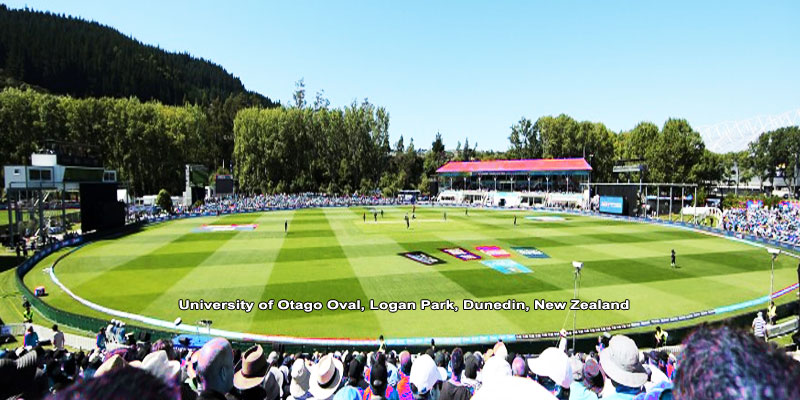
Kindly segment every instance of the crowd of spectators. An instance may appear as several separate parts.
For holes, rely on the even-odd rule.
[[[737,208],[724,210],[722,217],[722,228],[736,233],[752,235],[762,238],[780,241],[793,244],[800,244],[800,209],[784,207],[751,207],[749,208]]]
[[[662,351],[641,352],[632,339],[623,335],[601,338],[596,352],[572,354],[561,346],[548,348],[536,356],[514,354],[502,341],[483,352],[466,352],[459,348],[444,350],[433,346],[418,354],[381,348],[370,352],[348,351],[305,354],[289,354],[255,345],[243,352],[235,349],[225,338],[213,338],[196,351],[175,348],[170,341],[161,340],[108,349],[72,352],[39,344],[0,352],[0,398],[107,399],[279,399],[388,400],[543,399],[800,399],[800,365],[783,351],[747,332],[725,326],[714,328],[703,325],[686,339],[684,350],[677,358]]]
[[[189,206],[173,205],[173,213],[179,215],[198,213],[231,213],[261,211],[276,209],[324,207],[373,206],[410,204],[410,201],[397,198],[390,198],[377,195],[330,195],[319,193],[299,193],[301,194],[233,195],[207,198],[202,203]],[[130,219],[150,219],[158,216],[163,212],[154,206],[131,206],[129,209]]]

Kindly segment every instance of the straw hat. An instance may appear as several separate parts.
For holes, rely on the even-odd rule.
[[[259,344],[246,350],[242,357],[242,368],[234,374],[233,384],[237,389],[244,390],[257,386],[262,383],[269,370],[269,365],[262,348]]]
[[[127,366],[128,364],[123,358],[115,354],[102,363],[100,367],[95,371],[94,377],[102,376],[104,374],[118,370],[123,368]]]
[[[326,399],[332,396],[339,387],[343,378],[343,364],[331,354],[325,354],[314,367],[310,377],[309,392],[317,399]]]

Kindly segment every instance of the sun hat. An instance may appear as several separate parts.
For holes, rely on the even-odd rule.
[[[129,364],[119,355],[115,354],[102,363],[93,376],[96,377],[121,369],[127,366]]]
[[[131,364],[148,372],[152,375],[158,377],[164,382],[168,382],[177,375],[180,370],[180,363],[177,361],[170,361],[165,350],[160,350],[148,354],[142,362],[134,364],[133,361]]]
[[[440,374],[433,359],[429,355],[425,354],[416,359],[412,365],[409,378],[409,382],[415,386],[418,394],[425,394],[429,392],[440,379]]]
[[[647,374],[644,368],[639,361],[639,353],[638,348],[633,340],[626,336],[622,335],[616,335],[609,341],[609,346],[600,353],[600,364],[608,377],[615,382],[628,387],[639,388],[647,381]]]
[[[551,399],[557,398],[541,385],[535,381],[527,378],[507,376],[495,379],[488,383],[484,383],[475,393],[471,400],[519,399],[534,399],[538,400]]]
[[[244,390],[257,386],[262,383],[269,370],[266,357],[264,356],[263,348],[259,345],[248,348],[243,355],[241,360],[242,368],[234,374],[233,384],[237,389]]]
[[[296,359],[292,365],[291,370],[291,381],[289,389],[291,396],[295,398],[302,398],[309,390],[309,385],[310,371],[304,359]]]
[[[593,358],[587,358],[583,367],[583,385],[588,389],[598,394],[604,389],[604,379],[600,369],[599,363]]]
[[[498,378],[506,376],[512,376],[511,367],[505,359],[500,357],[490,357],[485,363],[482,369],[481,378],[482,382],[486,382]]]
[[[309,392],[317,399],[326,399],[332,396],[338,388],[343,378],[343,364],[331,354],[325,354],[314,367],[310,377]]]
[[[565,353],[559,349],[554,347],[549,347],[542,352],[537,358],[528,359],[528,365],[530,369],[534,374],[552,379],[555,383],[564,388],[568,388],[571,382],[572,374],[569,359]]]

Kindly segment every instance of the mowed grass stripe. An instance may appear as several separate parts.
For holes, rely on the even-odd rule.
[[[351,301],[360,300],[366,304],[367,298],[342,249],[334,237],[323,241],[329,245],[321,248],[316,252],[297,252],[292,249],[307,247],[309,241],[321,241],[300,235],[292,236],[296,232],[301,232],[305,230],[332,230],[323,209],[309,209],[295,217],[292,230],[285,240],[269,279],[269,284],[261,297],[261,301],[288,299],[299,302],[326,302],[334,298],[340,301]],[[259,312],[253,322],[270,327],[270,331],[279,334],[288,334],[302,331],[308,336],[327,337],[332,335],[330,321],[349,321],[351,336],[361,332],[374,331],[379,321],[373,315],[356,311],[337,311],[324,308],[312,313],[306,313],[302,311],[278,310]],[[297,263],[286,263],[286,261],[304,261],[303,268],[296,268]],[[317,280],[296,281],[297,276],[312,278]],[[327,255],[320,259],[320,254]]]
[[[102,240],[85,247],[78,252],[65,259],[60,263],[59,268],[64,268],[70,270],[69,282],[72,288],[76,288],[85,282],[94,278],[107,271],[127,263],[140,257],[144,253],[148,253],[156,251],[182,235],[181,224],[162,224],[146,227],[139,233],[112,240]],[[166,240],[153,240],[149,238],[153,235],[162,235]]]
[[[132,293],[135,298],[135,303],[138,310],[144,310],[164,292],[170,288],[183,277],[193,271],[195,267],[214,254],[217,249],[235,236],[237,232],[217,232],[213,234],[218,240],[204,246],[203,251],[177,256],[173,253],[173,248],[182,246],[174,241],[169,242],[147,254],[112,268],[81,284],[76,289],[76,293],[89,293],[102,295],[114,291],[109,282],[125,283],[125,292]],[[118,293],[100,304],[113,308],[124,309],[132,303]],[[249,223],[257,218],[255,214],[236,215],[237,218],[218,218],[214,223]],[[162,268],[157,260],[164,260],[180,264],[179,268]],[[186,235],[205,234],[191,232],[193,224],[186,223],[178,225],[186,230]],[[76,288],[68,281],[63,281],[66,286]],[[93,300],[88,295],[86,299]]]
[[[266,232],[283,232],[284,222],[290,220],[294,211],[263,214],[253,214],[253,222],[259,225],[255,231],[243,231],[235,232],[231,239],[220,242],[216,250],[162,293],[143,310],[144,315],[155,315],[171,312],[189,321],[208,319],[239,330],[249,330],[250,322],[255,316],[255,311],[248,314],[240,311],[178,310],[179,299],[213,301],[234,301],[238,299],[249,301],[260,297],[264,289],[264,285],[252,285],[253,282],[268,282],[277,252],[274,250],[280,248],[284,238],[264,240],[257,246],[241,246],[254,243],[239,240],[260,231],[262,235]]]

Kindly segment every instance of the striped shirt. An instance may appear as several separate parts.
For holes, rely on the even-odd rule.
[[[765,323],[764,319],[760,316],[757,316],[753,321],[752,326],[754,331],[754,335],[757,337],[764,337],[764,333]]]

